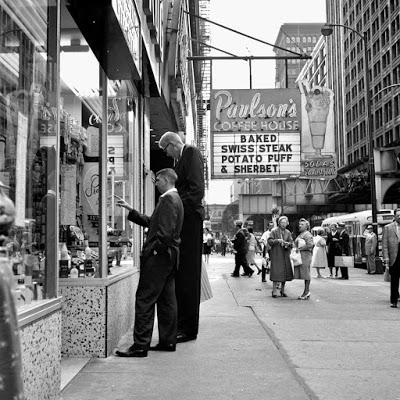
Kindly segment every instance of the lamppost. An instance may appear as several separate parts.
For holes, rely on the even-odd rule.
[[[363,40],[364,54],[364,74],[366,93],[366,111],[367,125],[366,123],[369,152],[369,167],[370,179],[371,197],[372,219],[373,231],[378,236],[377,212],[376,185],[375,178],[374,149],[373,134],[373,124],[371,106],[371,101],[370,86],[368,62],[367,45],[367,32],[361,33],[351,27],[341,24],[329,24],[324,25],[321,29],[322,36],[328,36],[332,35],[334,27],[342,27],[351,30]]]

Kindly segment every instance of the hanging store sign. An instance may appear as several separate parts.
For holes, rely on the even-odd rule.
[[[334,94],[332,90],[328,88],[319,86],[311,86],[307,81],[303,80],[298,83],[300,88],[302,113],[301,160],[301,177],[312,179],[331,179],[337,177],[337,169],[335,145],[333,112],[334,108]]]
[[[301,107],[300,92],[296,89],[267,89],[259,90],[235,89],[233,90],[212,90],[211,95],[211,151],[212,167],[211,176],[215,179],[230,179],[255,177],[260,178],[272,178],[296,176],[300,176],[301,124]]]

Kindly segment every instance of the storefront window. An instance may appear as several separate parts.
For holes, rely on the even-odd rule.
[[[40,1],[22,2],[16,3],[12,0],[0,0],[0,180],[10,188],[8,194],[15,203],[16,211],[15,225],[11,230],[8,240],[9,253],[13,263],[13,270],[17,287],[17,306],[29,305],[33,301],[54,297],[56,293],[56,254],[54,247],[57,218],[57,198],[56,194],[57,174],[57,164],[56,160],[58,124],[57,91],[57,44],[51,37],[57,37],[57,6],[55,2]]]
[[[128,82],[124,81],[108,81],[108,113],[107,136],[107,193],[108,197],[107,208],[107,219],[108,265],[109,269],[121,266],[132,265],[131,248],[132,250],[132,230],[130,222],[127,219],[127,213],[125,209],[116,206],[117,200],[121,198],[133,205],[132,194],[132,166],[133,162],[132,157],[132,133],[134,129],[134,115],[136,103]]]
[[[103,103],[101,92],[101,68],[96,58],[66,8],[62,4],[61,13],[60,67],[60,106],[61,110],[60,133],[60,193],[59,234],[59,278],[80,278],[95,277],[100,275],[99,255],[100,244],[100,174],[99,170],[101,142]]]

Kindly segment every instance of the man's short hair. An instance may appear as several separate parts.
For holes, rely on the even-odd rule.
[[[160,149],[165,149],[168,144],[183,144],[183,143],[179,135],[179,134],[176,133],[171,131],[168,131],[162,135],[160,139],[158,144]]]
[[[176,173],[173,169],[169,168],[165,168],[157,172],[156,175],[157,177],[160,176],[164,177],[170,184],[175,185],[175,183],[178,178]]]
[[[340,222],[336,225],[341,228],[345,227],[345,223],[341,222]]]

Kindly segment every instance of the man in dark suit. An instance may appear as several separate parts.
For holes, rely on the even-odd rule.
[[[176,278],[176,294],[178,306],[178,332],[177,339],[178,343],[197,339],[199,319],[200,294],[203,230],[202,222],[204,217],[204,209],[202,205],[202,200],[204,196],[204,167],[201,153],[196,147],[189,145],[184,145],[179,135],[173,132],[167,132],[160,138],[159,146],[168,156],[176,160],[175,170],[178,176],[176,187],[182,200],[184,208],[184,219],[181,236],[180,257],[180,266]]]
[[[142,249],[140,275],[135,304],[134,343],[127,351],[117,351],[116,355],[123,357],[146,357],[148,350],[165,351],[175,351],[177,328],[177,307],[175,293],[175,276],[179,261],[179,255],[180,235],[183,222],[183,205],[175,186],[177,175],[172,169],[166,168],[157,173],[155,183],[161,195],[156,207],[151,217],[139,213],[123,200],[119,200],[116,204],[129,210],[128,220],[142,226],[149,227],[146,240]],[[154,322],[154,311],[157,303],[157,310],[159,337],[159,342],[155,347],[150,347]]]
[[[248,262],[246,257],[248,249],[248,245],[245,231],[242,227],[242,221],[238,220],[235,224],[238,230],[235,235],[234,239],[232,241],[234,247],[235,257],[235,267],[233,273],[230,275],[233,277],[239,277],[240,267],[241,265],[244,271],[242,275],[251,277],[254,272],[249,266]]]
[[[350,256],[350,239],[348,234],[344,223],[338,223],[338,227],[340,232],[339,237],[339,244],[342,252],[341,256],[342,255]],[[349,279],[348,272],[348,268],[346,267],[340,267],[341,275],[340,279],[348,280]]]
[[[340,233],[337,229],[337,224],[333,222],[330,226],[330,231],[327,236],[327,242],[328,252],[327,256],[328,260],[328,265],[330,272],[330,278],[333,278],[333,268],[335,267],[335,276],[337,279],[338,272],[338,268],[334,264],[334,260],[335,256],[342,255],[342,250],[339,242],[340,240]]]
[[[383,256],[385,267],[389,269],[391,285],[390,292],[390,301],[392,309],[397,307],[399,296],[400,263],[400,207],[394,210],[394,215],[395,221],[385,226],[383,231],[382,244]]]

